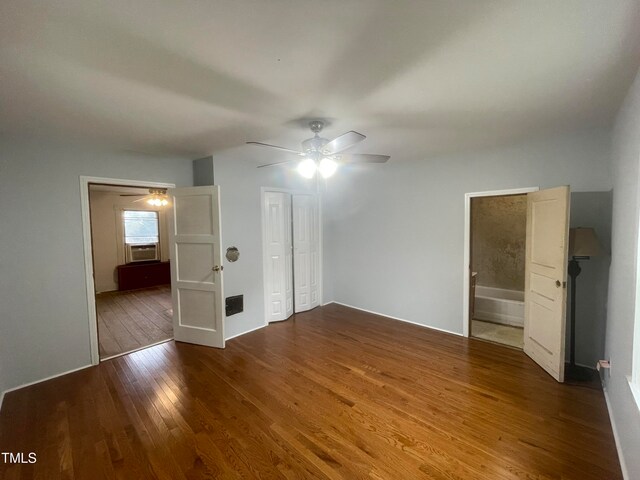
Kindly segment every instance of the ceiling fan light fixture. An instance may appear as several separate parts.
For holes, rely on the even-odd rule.
[[[308,158],[301,161],[298,165],[297,169],[299,174],[305,178],[309,179],[313,178],[317,170],[317,166],[314,160]]]
[[[321,120],[315,120],[308,124],[315,136],[302,141],[300,150],[293,150],[289,148],[258,142],[246,142],[249,144],[283,151],[303,158],[303,160],[297,159],[285,160],[256,166],[258,168],[279,166],[284,164],[298,162],[298,172],[304,177],[310,179],[314,177],[319,169],[321,174],[325,179],[331,176],[336,172],[338,164],[345,163],[385,163],[391,156],[374,154],[343,153],[366,138],[365,135],[352,130],[330,140],[319,136],[325,123]]]
[[[332,176],[336,171],[338,167],[338,163],[328,157],[324,157],[321,161],[319,165],[318,169],[323,178],[328,178]]]

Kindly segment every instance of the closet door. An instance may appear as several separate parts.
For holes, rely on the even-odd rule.
[[[309,310],[319,305],[319,224],[317,200],[315,196],[309,195],[292,195],[293,220],[294,272],[295,312],[297,313]]]
[[[291,222],[291,196],[285,193],[277,192],[264,192],[263,203],[263,219],[265,267],[265,285],[266,297],[265,304],[267,321],[271,322],[284,320],[290,317],[293,313],[292,243]]]

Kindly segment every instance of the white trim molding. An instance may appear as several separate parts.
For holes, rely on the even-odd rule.
[[[264,325],[261,325],[257,327],[238,333],[226,338],[225,341],[228,341],[252,332],[262,329],[268,326],[268,324]]]
[[[391,319],[393,320],[411,324],[424,328],[434,330],[445,333],[457,336],[462,336],[462,334],[460,333],[444,329],[432,326],[425,325],[417,322],[397,317],[392,316],[382,313],[358,307],[344,303],[336,301],[332,301],[321,306],[325,306],[333,303],[334,304],[339,305],[357,310]]]
[[[463,286],[463,302],[462,335],[468,337],[470,333],[469,304],[470,274],[470,259],[471,215],[471,199],[478,197],[501,196],[523,194],[539,191],[540,187],[527,187],[521,188],[465,193],[464,225]]]
[[[605,399],[605,403],[607,408],[610,421],[614,438],[614,440],[623,477],[624,480],[631,480],[629,476],[628,471],[622,449],[618,431],[611,406],[610,399],[606,388],[603,383],[603,391]]]
[[[86,291],[90,342],[90,352],[92,365],[98,365],[100,361],[98,340],[97,319],[95,300],[95,291],[90,217],[89,184],[102,184],[120,186],[170,188],[174,188],[176,184],[123,179],[119,179],[102,177],[79,176],[80,188],[84,258]]]
[[[86,365],[80,367],[49,376],[35,381],[19,385],[20,386],[13,387],[6,390],[0,394],[0,411],[3,404],[4,398],[6,394],[24,388],[44,382],[50,380],[69,374],[95,366],[93,365]]]
[[[628,375],[627,379],[633,396],[635,400],[637,406],[640,411],[640,384],[634,382],[632,377]]]
[[[631,375],[627,377],[632,394],[637,406],[640,410],[640,255],[636,254],[635,289],[635,308],[633,332],[632,355]],[[637,252],[640,252],[640,227],[636,232],[638,236]]]

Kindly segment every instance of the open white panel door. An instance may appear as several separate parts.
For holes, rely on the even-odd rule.
[[[171,276],[173,307],[174,340],[221,348],[225,347],[224,330],[224,311],[222,274],[219,187],[214,186],[194,187],[168,189],[171,203],[168,213],[169,238],[171,257]]]
[[[280,321],[289,318],[293,313],[292,247],[291,216],[291,195],[280,192],[264,192],[263,203],[263,224],[265,249],[264,253],[266,312],[268,322]]]
[[[293,195],[292,199],[293,219],[294,274],[295,313],[306,311],[318,306],[319,302],[319,237],[318,210],[316,197],[311,195]]]
[[[526,242],[524,352],[559,382],[564,382],[566,303],[566,291],[568,248],[569,212],[570,191],[568,185],[527,194],[528,200]]]

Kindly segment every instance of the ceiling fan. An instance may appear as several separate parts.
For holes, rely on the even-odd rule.
[[[152,206],[167,206],[169,202],[168,203],[167,189],[163,188],[149,188],[149,194],[144,196],[141,198],[132,202],[133,203],[144,201]],[[120,194],[121,197],[136,196],[140,196],[140,194]]]
[[[314,133],[314,137],[302,141],[302,150],[298,151],[278,146],[257,142],[247,142],[247,144],[273,148],[302,157],[302,160],[295,159],[257,166],[261,168],[285,164],[295,162],[299,162],[297,169],[304,178],[312,178],[318,170],[323,177],[327,178],[334,174],[339,164],[352,163],[385,163],[391,158],[387,155],[341,153],[365,139],[367,137],[355,131],[350,131],[330,140],[318,136],[324,126],[324,122],[320,120],[314,120],[309,123],[310,130]]]

